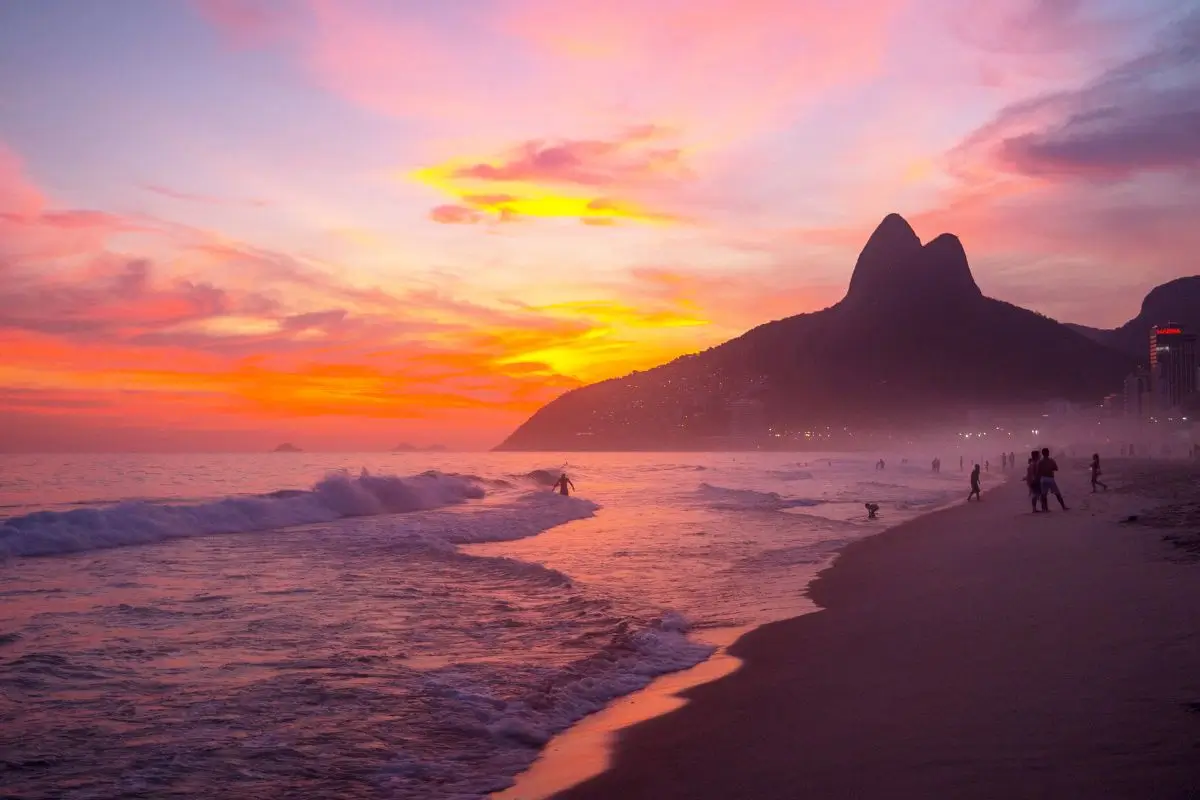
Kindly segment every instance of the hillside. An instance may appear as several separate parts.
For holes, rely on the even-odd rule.
[[[1118,389],[1135,360],[1039,314],[983,296],[974,279],[959,239],[946,233],[923,245],[904,218],[890,214],[875,230],[858,258],[845,299],[827,309],[767,323],[717,347],[650,370],[572,390],[540,409],[497,449],[512,450],[691,448],[733,432],[761,436],[768,428],[786,434],[826,426],[873,428],[928,425],[964,415],[968,409],[1034,403],[1056,398],[1090,402]]]
[[[1144,362],[1148,355],[1148,338],[1151,327],[1168,323],[1177,323],[1192,331],[1200,330],[1200,276],[1191,276],[1174,280],[1156,287],[1147,294],[1138,315],[1120,327],[1112,330],[1107,330],[1075,325],[1069,326],[1096,341],[1134,356]]]

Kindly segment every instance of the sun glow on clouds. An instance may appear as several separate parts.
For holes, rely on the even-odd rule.
[[[158,232],[174,239],[177,254],[170,266],[118,255],[106,247],[123,220],[49,209],[44,195],[25,179],[14,156],[7,152],[3,187],[5,243],[18,256],[0,264],[0,348],[7,354],[0,368],[0,415],[87,418],[103,423],[131,419],[143,424],[225,428],[255,421],[263,425],[290,419],[339,418],[350,436],[376,422],[400,426],[447,422],[469,413],[476,423],[508,425],[570,387],[622,370],[649,366],[678,352],[680,345],[658,346],[644,336],[658,329],[707,324],[679,304],[662,299],[649,310],[605,298],[540,305],[466,301],[429,289],[389,290],[351,285],[313,261],[259,248],[195,229]],[[69,218],[89,221],[87,247],[63,249],[61,240],[41,248],[43,228]],[[469,436],[478,436],[478,426],[466,426]]]
[[[139,15],[119,7],[92,20],[98,36],[154,65],[131,84],[119,60],[101,59],[73,38],[71,0],[46,0],[7,15],[0,48],[61,34],[63,46],[29,53],[21,87],[6,103],[0,154],[0,448],[72,437],[107,448],[102,431],[143,430],[147,447],[264,447],[285,438],[306,446],[383,448],[400,439],[486,446],[561,391],[701,350],[766,321],[836,302],[861,244],[884,213],[902,211],[927,239],[946,229],[962,236],[985,291],[1019,298],[1031,264],[1050,283],[1032,305],[1042,311],[1092,325],[1122,323],[1148,286],[1175,276],[1200,248],[1196,137],[1200,16],[1179,0],[1115,0],[1096,4],[1011,0],[988,4],[986,27],[951,0],[495,0],[468,3],[395,3],[378,0],[200,0]],[[106,116],[149,121],[100,140],[112,154],[32,131],[92,130],[94,97],[107,97]],[[200,117],[172,119],[182,77],[193,81]],[[84,97],[58,79],[64,65],[83,79]],[[170,64],[148,43],[172,45]],[[170,40],[189,24],[201,35]]]
[[[677,146],[670,146],[666,132],[645,125],[613,140],[532,140],[523,143],[497,158],[482,160],[465,158],[415,171],[411,177],[457,200],[456,204],[438,206],[431,211],[433,221],[450,224],[474,223],[489,219],[505,223],[528,217],[576,219],[587,224],[612,224],[618,221],[662,223],[677,221],[669,212],[649,210],[639,198],[650,198],[677,189],[691,174],[683,159],[683,151]]]

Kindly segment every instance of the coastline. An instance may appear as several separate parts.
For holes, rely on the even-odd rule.
[[[715,647],[713,654],[703,662],[687,669],[655,678],[649,685],[617,700],[554,736],[531,766],[516,777],[512,786],[489,795],[490,800],[548,800],[602,775],[612,767],[622,733],[639,724],[666,715],[688,703],[688,691],[728,676],[742,668],[745,661],[732,651],[745,636],[763,628],[787,622],[821,610],[811,593],[813,586],[825,572],[830,571],[849,548],[912,523],[962,506],[966,503],[960,498],[914,519],[884,527],[840,549],[804,589],[804,599],[809,608],[799,614],[757,625],[707,631],[696,640]],[[989,495],[1008,485],[1017,473],[999,473],[998,481],[989,487]]]
[[[1175,559],[1161,530],[1115,521],[1164,503],[1161,475],[1170,465],[1128,464],[1108,476],[1133,483],[1107,495],[1085,496],[1086,482],[1073,471],[1062,482],[1074,510],[1045,516],[1027,514],[1018,481],[989,491],[986,502],[937,511],[849,545],[807,590],[822,610],[751,630],[727,651],[742,667],[680,693],[683,705],[621,730],[610,769],[556,796],[572,800],[597,798],[1078,797],[1187,797],[1200,787],[1200,767],[1195,756],[1200,727],[1200,639],[1191,618],[1200,598],[1200,567]],[[1196,492],[1193,466],[1175,486],[1174,497]],[[546,796],[516,793],[520,780],[505,799]]]

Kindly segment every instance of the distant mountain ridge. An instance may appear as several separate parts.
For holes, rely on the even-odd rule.
[[[892,213],[876,228],[858,257],[845,299],[829,308],[768,323],[702,353],[682,357],[660,367],[572,390],[540,409],[498,447],[504,450],[640,449],[689,448],[738,431],[792,433],[822,426],[877,428],[945,422],[948,414],[1056,399],[1095,401],[1119,388],[1135,360],[1042,315],[984,296],[973,278],[963,246],[956,236],[944,233],[924,245],[904,218]]]
[[[1071,328],[1096,341],[1134,356],[1144,363],[1148,359],[1150,330],[1152,326],[1165,324],[1169,322],[1177,323],[1192,331],[1200,331],[1200,276],[1191,276],[1177,279],[1156,287],[1146,295],[1138,315],[1118,328],[1110,330],[1099,329],[1080,325],[1070,325]]]

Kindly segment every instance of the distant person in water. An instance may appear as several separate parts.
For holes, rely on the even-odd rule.
[[[1090,467],[1092,491],[1095,493],[1098,486],[1107,492],[1108,486],[1098,479],[1102,473],[1100,463],[1100,458],[1098,453],[1092,455],[1092,461]]]
[[[970,476],[970,485],[971,491],[967,498],[968,502],[974,497],[981,502],[980,473],[980,465],[976,464]]]
[[[1034,513],[1039,513],[1039,501],[1044,507],[1046,504],[1046,498],[1041,494],[1040,480],[1038,469],[1041,453],[1035,449],[1031,454],[1027,467],[1026,478],[1026,483],[1029,489],[1032,508]]]
[[[1041,457],[1038,464],[1038,472],[1040,479],[1043,511],[1049,511],[1047,500],[1049,494],[1053,494],[1057,499],[1063,511],[1069,510],[1057,484],[1055,474],[1059,468],[1055,460],[1051,458],[1049,448],[1042,448]]]
[[[878,504],[871,502],[865,503],[865,507],[868,512],[868,519],[875,519],[879,508]]]
[[[569,496],[568,486],[571,491],[576,489],[564,472],[553,486],[562,496]]]

